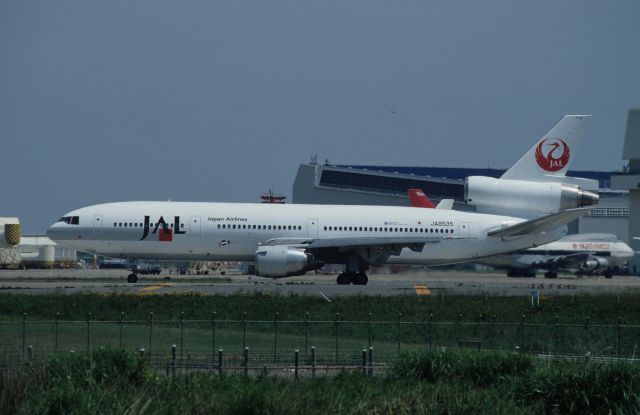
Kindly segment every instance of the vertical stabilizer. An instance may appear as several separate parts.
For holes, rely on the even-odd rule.
[[[566,115],[548,132],[540,139],[509,169],[502,175],[502,179],[533,181],[557,181],[563,179],[575,154],[576,149],[583,136],[591,115]]]

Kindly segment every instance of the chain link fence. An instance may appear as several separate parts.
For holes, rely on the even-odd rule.
[[[473,321],[466,321],[460,315],[457,321],[435,321],[432,315],[422,321],[406,321],[400,314],[395,321],[350,321],[337,314],[333,320],[312,320],[308,314],[302,320],[281,320],[277,314],[272,320],[226,319],[186,320],[183,315],[173,320],[159,320],[151,313],[145,320],[128,320],[123,313],[116,320],[93,320],[90,313],[84,321],[56,320],[31,320],[25,315],[21,321],[0,321],[0,368],[13,368],[31,359],[54,353],[86,351],[102,348],[122,349],[141,354],[157,369],[166,369],[168,374],[186,370],[214,370],[222,372],[267,373],[277,371],[294,374],[349,369],[369,372],[388,363],[401,352],[440,348],[451,348],[475,350],[506,350],[545,355],[561,355],[635,359],[640,341],[640,326],[623,324],[621,319],[614,325],[593,324],[587,317],[582,324],[563,324],[558,318],[548,323],[529,323],[523,315],[520,322],[498,322],[495,316],[481,316]]]

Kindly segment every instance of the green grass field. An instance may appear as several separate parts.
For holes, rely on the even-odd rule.
[[[176,295],[105,295],[89,294],[54,296],[0,295],[0,354],[14,360],[22,357],[31,345],[36,356],[56,351],[83,350],[108,347],[138,350],[143,347],[147,353],[167,357],[174,343],[180,356],[213,362],[220,347],[231,355],[241,354],[244,346],[249,346],[253,359],[291,360],[294,349],[300,349],[308,358],[310,346],[315,346],[321,361],[340,361],[357,359],[363,348],[374,347],[378,361],[387,361],[401,351],[444,347],[513,350],[516,346],[525,352],[583,354],[632,357],[637,355],[640,336],[640,295],[555,297],[547,299],[533,309],[527,297],[424,297],[418,296],[374,297],[357,296],[336,298],[332,303],[318,297],[259,294],[226,296]],[[618,326],[618,316],[622,317],[622,324]]]

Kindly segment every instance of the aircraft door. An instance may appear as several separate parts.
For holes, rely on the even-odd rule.
[[[190,233],[194,236],[200,236],[201,234],[201,224],[200,217],[191,216],[190,221]]]
[[[464,238],[468,238],[470,235],[470,226],[469,222],[459,222],[458,227],[458,233],[459,237]]]
[[[310,218],[307,223],[308,237],[317,237],[318,235],[318,220],[314,218]]]
[[[102,215],[95,214],[93,218],[93,234],[99,235],[102,234]]]

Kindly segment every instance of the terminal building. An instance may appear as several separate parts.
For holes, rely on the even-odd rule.
[[[300,165],[293,186],[292,202],[299,204],[336,204],[410,206],[406,190],[412,188],[421,189],[436,203],[442,199],[454,199],[454,210],[475,211],[475,207],[465,202],[465,178],[469,176],[483,176],[499,178],[505,170],[474,168],[413,167],[376,166],[368,165],[340,165],[320,164],[312,162]],[[598,181],[599,202],[589,214],[570,224],[569,233],[614,233],[624,242],[629,242],[629,191],[611,190],[611,177],[618,172],[584,171],[569,171],[566,176],[590,179]]]

